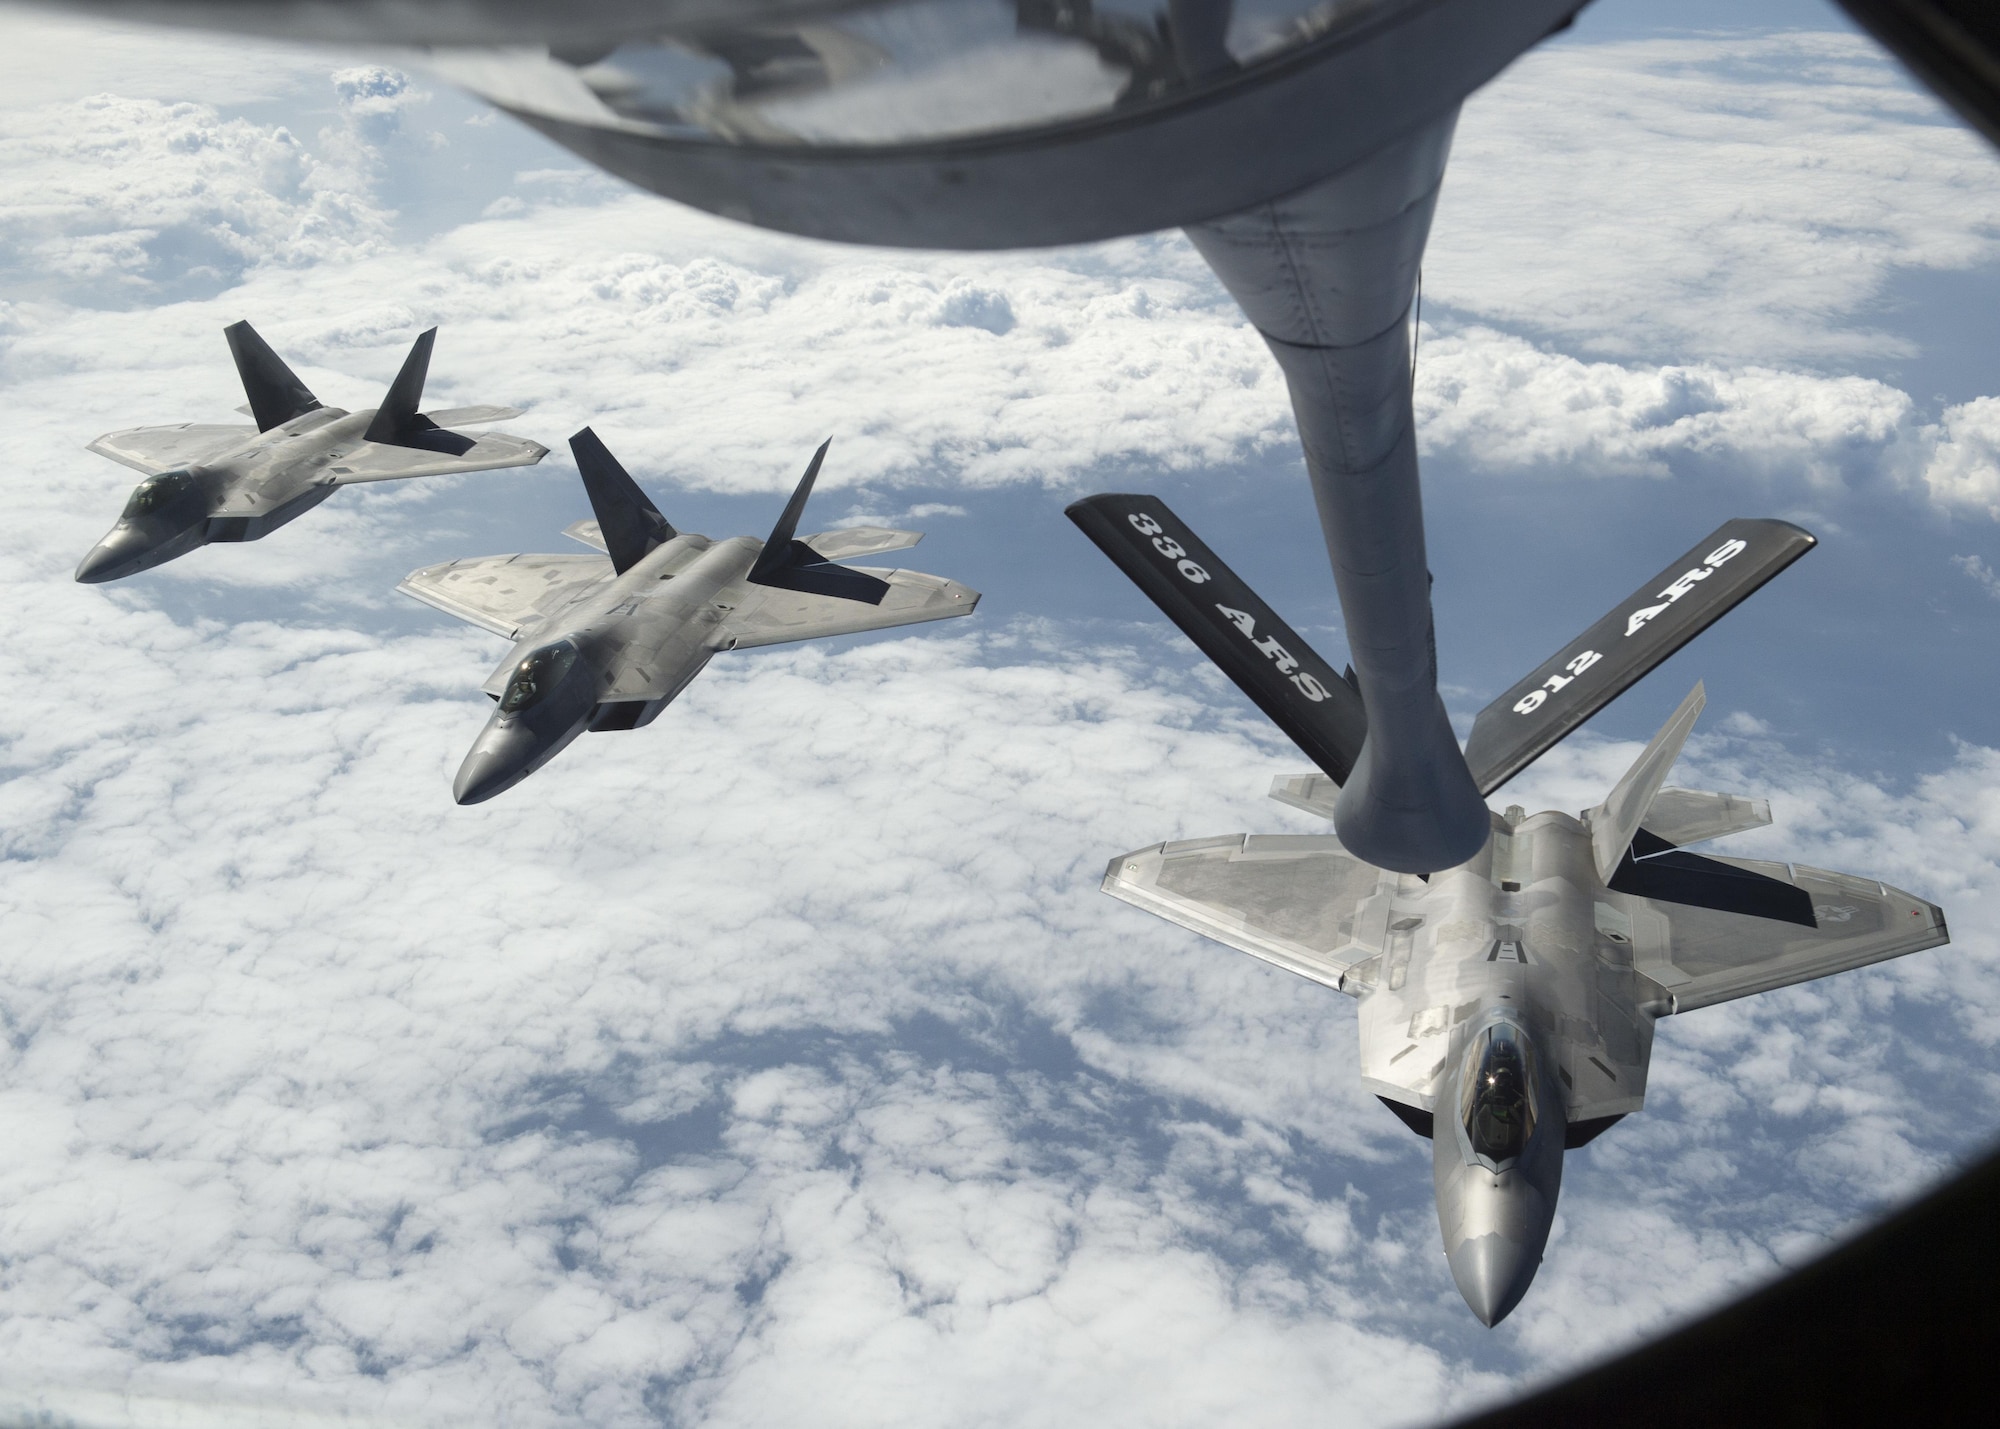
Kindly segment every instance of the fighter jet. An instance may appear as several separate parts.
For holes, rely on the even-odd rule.
[[[649,724],[719,652],[859,632],[972,614],[980,594],[954,581],[917,572],[843,567],[833,562],[914,546],[921,534],[876,527],[855,527],[795,538],[797,526],[831,441],[818,448],[767,541],[741,537],[719,541],[675,530],[589,427],[571,437],[571,446],[596,519],[574,523],[564,532],[604,555],[501,555],[452,561],[414,571],[397,590],[515,643],[483,688],[498,706],[466,757],[452,787],[459,804],[481,803],[520,783],[585,731],[631,730]]]
[[[87,584],[116,580],[162,564],[207,543],[257,540],[325,500],[342,485],[536,464],[547,452],[540,443],[492,432],[465,435],[448,429],[519,416],[513,407],[475,406],[425,414],[418,411],[436,330],[421,333],[379,408],[352,413],[321,404],[246,321],[224,329],[256,426],[182,424],[117,431],[98,438],[87,448],[148,475],[134,490],[113,529],[83,558],[74,578]]]
[[[1228,835],[1162,843],[1111,860],[1102,887],[1115,898],[1358,999],[1362,1080],[1411,1130],[1431,1139],[1435,1198],[1449,1268],[1469,1308],[1490,1327],[1519,1304],[1539,1267],[1554,1215],[1564,1156],[1642,1107],[1657,1020],[1937,946],[1949,940],[1940,908],[1872,879],[1793,864],[1689,854],[1684,847],[1772,822],[1767,802],[1739,795],[1666,787],[1664,782],[1706,698],[1699,683],[1601,803],[1587,810],[1489,813],[1486,840],[1469,860],[1428,877],[1385,870],[1359,859],[1336,835]],[[1356,692],[1156,498],[1112,495],[1079,502],[1069,513],[1317,763],[1319,772],[1275,781],[1273,798],[1330,819],[1369,724]],[[1482,712],[1463,753],[1485,796],[1814,543],[1810,534],[1780,521],[1730,521]]]
[[[1148,0],[1099,6],[1088,0],[463,0],[453,5],[266,0],[88,0],[113,14],[348,43],[361,39],[425,47],[432,66],[594,164],[654,192],[740,221],[817,238],[907,247],[986,249],[1063,245],[1180,226],[1259,331],[1286,378],[1372,731],[1339,798],[1335,827],[1351,849],[1384,867],[1422,874],[1463,862],[1486,838],[1485,811],[1438,696],[1411,380],[1419,270],[1461,103],[1524,52],[1572,22],[1585,0]],[[1956,0],[1840,0],[1843,5],[1992,137],[2000,138],[1991,42]]]

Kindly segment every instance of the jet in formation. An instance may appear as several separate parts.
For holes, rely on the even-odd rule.
[[[1572,24],[1585,0],[739,0],[461,0],[449,5],[271,0],[88,0],[107,13],[313,39],[423,46],[426,63],[597,166],[653,192],[738,221],[815,238],[891,246],[970,250],[1058,246],[1180,227],[1259,332],[1286,378],[1363,700],[1374,718],[1337,800],[1335,828],[1351,851],[1381,867],[1419,875],[1462,864],[1487,838],[1487,811],[1438,693],[1412,385],[1419,273],[1462,102],[1528,50]],[[1965,0],[1839,1],[1963,113],[2000,139],[1991,36],[1957,17]]]
[[[1489,813],[1487,838],[1470,860],[1424,877],[1367,864],[1333,835],[1228,835],[1162,843],[1111,860],[1103,891],[1172,922],[1351,996],[1359,1002],[1361,1079],[1411,1129],[1431,1140],[1437,1211],[1449,1268],[1469,1308],[1490,1327],[1518,1306],[1538,1270],[1554,1216],[1564,1157],[1642,1106],[1657,1019],[1939,946],[1949,939],[1940,908],[1877,880],[1793,864],[1692,854],[1685,847],[1770,823],[1768,804],[1740,795],[1667,787],[1664,782],[1706,699],[1698,684],[1601,803],[1583,812]],[[1367,731],[1368,715],[1349,674],[1337,674],[1155,497],[1096,496],[1069,508],[1072,517],[1321,768],[1274,784],[1273,798],[1330,819]],[[1813,544],[1810,534],[1780,521],[1729,521],[1487,708],[1476,720],[1463,755],[1486,796]]]
[[[114,528],[81,560],[76,580],[100,584],[150,569],[209,543],[257,540],[307,512],[343,485],[531,465],[547,453],[539,443],[494,432],[466,434],[450,429],[519,416],[513,407],[475,406],[425,414],[418,410],[437,329],[421,333],[378,409],[349,412],[322,404],[246,321],[224,329],[256,426],[185,424],[136,428],[100,436],[87,448],[148,475],[132,493]]]
[[[914,546],[920,533],[863,526],[798,537],[794,534],[831,441],[818,448],[767,541],[742,536],[718,541],[674,528],[589,427],[571,437],[571,447],[596,519],[575,522],[564,532],[602,555],[518,554],[462,559],[416,570],[397,587],[405,594],[515,643],[483,688],[498,704],[457,773],[452,792],[459,804],[483,803],[524,780],[582,733],[634,729],[652,722],[718,652],[868,631],[972,614],[980,594],[952,580],[917,572],[848,567],[835,562]]]

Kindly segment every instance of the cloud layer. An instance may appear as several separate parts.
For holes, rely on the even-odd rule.
[[[1897,273],[1992,263],[2000,236],[2000,198],[1991,181],[1991,153],[1859,35],[1782,34],[1551,44],[1531,53],[1466,105],[1425,266],[1430,292],[1445,305],[1552,338],[1592,356],[1664,361],[1794,362],[1816,367],[1905,349],[1912,336],[1894,330],[1876,305]]]
[[[428,155],[465,153],[449,99],[349,57],[325,57],[285,114],[229,108],[293,84],[177,39],[220,109],[89,72],[124,99],[34,94],[0,117],[8,296],[0,364],[14,416],[0,580],[14,623],[0,727],[0,1113],[14,1133],[0,1175],[0,1360],[153,1391],[258,1391],[413,1423],[1418,1423],[1623,1343],[1796,1261],[1945,1169],[1993,1129],[2000,753],[1970,744],[1908,783],[1858,774],[1741,710],[1697,739],[1677,781],[1772,798],[1779,822],[1730,846],[1882,877],[1946,904],[1956,941],[1942,952],[1663,1024],[1649,1109],[1570,1160],[1558,1233],[1532,1297],[1496,1336],[1469,1321],[1438,1254],[1426,1147],[1357,1088],[1352,1006],[1098,895],[1105,859],[1162,838],[1318,826],[1259,795],[1299,761],[1219,681],[1186,673],[1172,632],[1030,617],[1029,570],[961,630],[721,659],[653,728],[582,740],[523,788],[471,811],[448,800],[498,642],[440,621],[398,626],[358,576],[538,479],[351,493],[267,542],[205,552],[124,587],[74,587],[68,567],[110,519],[130,475],[77,449],[110,426],[226,418],[240,397],[216,329],[249,315],[328,402],[372,403],[419,327],[442,323],[431,401],[523,404],[519,430],[552,442],[589,420],[646,479],[723,492],[782,490],[828,430],[841,434],[827,482],[917,512],[1121,474],[1294,472],[1283,388],[1254,336],[1178,238],[979,259],[829,249],[755,234],[628,195],[524,146],[520,176],[482,219],[412,236],[391,197]],[[1498,472],[1675,480],[1699,463],[1740,465],[1783,494],[1883,496],[1905,522],[2000,504],[1992,398],[1932,409],[1845,355],[1906,342],[1869,305],[1900,264],[1986,264],[1990,222],[1959,141],[1849,40],[1799,38],[1549,49],[1468,111],[1433,262],[1419,401],[1431,457]],[[1637,748],[1579,737],[1501,797],[1571,811],[1598,801]],[[1579,182],[1630,226],[1566,250]],[[121,286],[92,306],[65,297],[92,255],[113,255]]]
[[[736,1421],[980,1422],[1285,1422],[1310,1403],[1354,1424],[1423,1416],[1495,1384],[1462,1365],[1463,1318],[1435,1251],[1421,1146],[1355,1089],[1352,1008],[1097,896],[1102,858],[1160,837],[1309,823],[1252,797],[1287,760],[1236,709],[1161,690],[1124,659],[973,635],[769,655],[723,664],[648,732],[585,740],[520,793],[473,813],[448,803],[449,770],[478,722],[485,640],[451,634],[386,642],[251,624],[197,636],[156,617],[45,610],[70,644],[118,630],[95,667],[122,699],[94,710],[31,696],[9,712],[6,1109],[21,1151],[6,1172],[7,1361],[116,1374],[153,1362],[145,1383],[308,1382],[378,1412],[645,1423],[650,1414]],[[1699,759],[1723,786],[1777,794],[1783,852],[1919,886],[1954,908],[1954,950],[1664,1027],[1652,1109],[1573,1165],[1560,1241],[1513,1335],[1541,1363],[1561,1363],[1810,1249],[1854,1211],[1934,1175],[1959,1134],[1948,1113],[1999,1091],[1986,1072],[1938,1097],[1922,1064],[1986,1065],[2000,1014],[1980,896],[1994,880],[1993,753],[1977,750],[1906,798],[1721,735]],[[1631,748],[1569,752],[1520,798],[1595,799]],[[55,639],[20,668],[29,689],[55,690]]]

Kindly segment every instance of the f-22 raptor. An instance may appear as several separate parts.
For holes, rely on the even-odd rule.
[[[83,558],[74,577],[85,584],[116,580],[165,563],[207,543],[257,540],[307,512],[343,485],[536,464],[547,452],[540,443],[492,432],[465,435],[449,428],[519,416],[518,409],[483,405],[424,414],[418,411],[437,329],[421,333],[378,409],[348,412],[320,402],[246,321],[224,329],[256,426],[180,424],[107,433],[87,448],[145,473],[112,530]]]
[[[1736,795],[1663,786],[1706,697],[1698,684],[1602,802],[1584,812],[1488,812],[1488,839],[1470,860],[1427,876],[1371,867],[1330,835],[1230,835],[1163,843],[1110,860],[1104,892],[1359,1000],[1362,1081],[1411,1129],[1431,1140],[1436,1205],[1449,1268],[1469,1308],[1490,1327],[1519,1305],[1539,1267],[1552,1224],[1565,1155],[1642,1107],[1657,1020],[1937,946],[1949,940],[1940,908],[1876,880],[1801,865],[1690,854],[1682,847],[1771,823],[1768,803]],[[1362,698],[1155,497],[1099,496],[1071,506],[1070,515],[1321,768],[1274,784],[1273,798],[1330,819],[1368,728]],[[1476,720],[1463,755],[1485,797],[1815,543],[1808,533],[1781,521],[1729,521],[1486,708]]]
[[[868,526],[794,537],[830,442],[819,447],[767,541],[741,537],[718,541],[675,529],[588,427],[570,441],[596,520],[573,523],[565,532],[604,555],[503,555],[453,561],[417,570],[397,590],[516,643],[483,688],[498,705],[457,773],[452,793],[459,804],[483,803],[524,780],[585,731],[631,730],[652,722],[718,652],[853,633],[972,614],[980,594],[954,581],[917,572],[844,567],[833,562],[915,545],[921,534]]]

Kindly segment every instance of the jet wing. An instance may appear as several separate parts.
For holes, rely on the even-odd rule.
[[[1103,891],[1176,924],[1319,983],[1339,989],[1344,972],[1381,951],[1380,946],[1357,944],[1354,935],[1356,905],[1376,892],[1382,873],[1349,854],[1332,835],[1232,835],[1160,844],[1111,860],[1102,885]]]
[[[582,596],[615,577],[610,561],[598,555],[523,554],[463,559],[419,569],[398,584],[397,591],[462,620],[510,639],[518,639],[522,631],[551,617]]]
[[[149,475],[213,459],[238,447],[259,434],[255,425],[178,424],[134,429],[102,435],[88,445],[87,449]]]
[[[727,588],[716,597],[718,603],[732,608],[717,632],[724,648],[747,648],[875,630],[971,614],[980,599],[979,593],[943,577],[908,571],[868,570],[862,572],[888,583],[889,589],[879,604],[742,581]]]
[[[1672,995],[1675,1011],[1684,1012],[1879,962],[1947,943],[1948,931],[1942,909],[1908,893],[1871,880],[1804,866],[1739,859],[1714,860],[1793,885],[1810,895],[1816,927],[1652,900],[1648,905],[1667,920],[1665,946],[1646,946],[1652,939],[1639,938],[1633,965]]]
[[[468,472],[537,464],[548,449],[531,440],[489,432],[477,434],[462,452],[454,452],[366,441],[325,469],[340,485]]]

